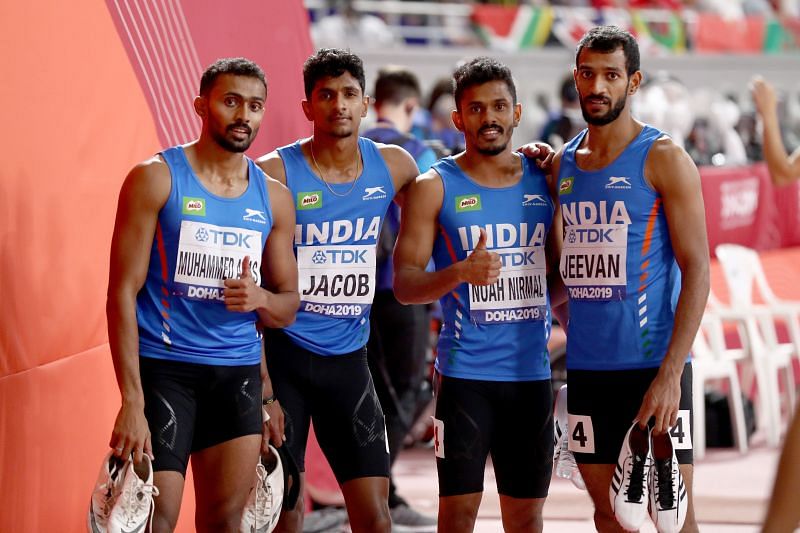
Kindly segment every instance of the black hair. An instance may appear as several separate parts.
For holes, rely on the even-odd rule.
[[[267,82],[266,77],[263,71],[257,64],[250,60],[243,57],[237,57],[235,58],[222,58],[217,60],[205,69],[201,77],[200,84],[200,95],[207,96],[219,76],[226,74],[251,77],[259,79],[267,89]]]
[[[399,66],[387,66],[379,70],[375,84],[374,97],[378,105],[384,102],[389,102],[393,104],[398,104],[408,98],[419,98],[421,94],[419,82],[416,76],[412,71],[405,67]]]
[[[621,47],[626,59],[626,70],[628,77],[640,69],[640,56],[638,44],[634,37],[627,31],[615,26],[607,25],[609,26],[598,26],[591,29],[583,36],[577,45],[575,59],[577,67],[580,52],[585,48],[602,53],[612,53]]]
[[[515,84],[510,70],[507,66],[492,58],[486,57],[477,57],[458,67],[453,76],[453,80],[454,96],[457,109],[460,109],[460,99],[463,93],[467,88],[493,81],[501,81],[505,82],[512,97],[513,104],[517,104],[517,98]]]
[[[362,59],[347,50],[328,48],[321,48],[306,60],[303,66],[304,87],[306,99],[310,99],[317,81],[326,77],[338,77],[347,72],[357,79],[363,94],[365,90],[365,77]]]

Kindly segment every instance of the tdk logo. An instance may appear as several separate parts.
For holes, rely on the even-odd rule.
[[[608,182],[605,186],[606,189],[631,189],[630,177],[615,176],[611,176],[608,178]]]
[[[362,196],[362,200],[372,200],[383,199],[387,197],[387,195],[382,186],[377,186],[375,187],[366,187],[364,190],[364,195]]]
[[[579,243],[583,244],[606,243],[614,243],[613,235],[614,229],[578,228],[580,229],[569,229],[567,238],[568,242],[572,244]]]
[[[266,218],[264,212],[255,209],[245,208],[245,214],[242,219],[245,221],[253,222],[261,224],[266,224]]]
[[[323,264],[327,263],[334,264],[366,264],[367,262],[366,256],[367,250],[358,250],[338,249],[336,250],[329,250],[325,252],[321,250],[316,251],[312,256],[312,262],[315,264]]]
[[[199,228],[195,234],[195,240],[202,242],[210,242],[214,245],[220,246],[233,246],[241,248],[253,248],[248,240],[254,236],[251,234],[244,234],[232,231],[223,231],[212,229]]]
[[[539,194],[524,194],[523,199],[522,206],[547,206],[547,203],[543,196]]]
[[[535,265],[535,251],[528,251],[526,252],[498,252],[502,262],[502,267],[514,267],[530,265]]]

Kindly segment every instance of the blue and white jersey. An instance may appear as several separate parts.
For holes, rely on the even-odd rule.
[[[313,172],[304,156],[299,142],[277,149],[284,165],[287,184],[296,203],[297,222],[295,234],[295,248],[299,272],[300,307],[295,322],[284,331],[301,347],[321,355],[340,355],[352,352],[364,346],[369,338],[369,314],[376,287],[376,245],[383,219],[395,193],[391,174],[375,143],[369,139],[359,138],[359,146],[364,169],[354,182],[338,184],[324,182]]]
[[[549,379],[550,371],[547,343],[551,324],[546,275],[545,244],[555,211],[545,177],[539,169],[521,157],[524,172],[519,182],[511,186],[497,188],[481,185],[465,174],[451,156],[434,163],[432,168],[441,176],[444,192],[439,218],[440,233],[434,243],[433,256],[436,268],[440,270],[467,258],[479,241],[481,228],[487,233],[487,249],[500,255],[502,262],[500,279],[492,285],[480,286],[463,283],[440,299],[444,318],[439,340],[436,367],[441,374],[458,378],[497,381],[520,381]]]
[[[160,154],[169,167],[171,178],[171,192],[159,215],[145,283],[137,296],[140,354],[146,357],[202,364],[226,366],[260,363],[262,350],[261,335],[257,325],[258,317],[255,312],[244,313],[228,311],[223,302],[224,279],[240,276],[243,258],[248,255],[255,282],[260,284],[262,253],[273,222],[265,174],[248,158],[248,183],[246,191],[237,198],[220,197],[207,190],[193,172],[182,147],[178,146],[166,150]]]
[[[662,198],[645,179],[645,165],[650,148],[663,132],[646,125],[640,133],[613,162],[600,170],[585,171],[576,166],[575,153],[586,133],[586,129],[565,146],[559,172],[559,196],[564,226],[564,244],[560,267],[561,274],[568,289],[570,317],[567,344],[567,367],[573,369],[596,370],[624,370],[659,366],[666,353],[674,322],[674,311],[680,287],[680,275],[671,244]]]

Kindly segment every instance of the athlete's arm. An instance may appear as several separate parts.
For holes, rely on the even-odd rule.
[[[557,181],[558,171],[560,164],[560,153],[554,157],[550,166],[552,172],[546,176],[551,199],[554,205],[554,214],[550,229],[547,236],[546,249],[548,288],[553,315],[566,327],[566,322],[561,321],[567,317],[563,314],[566,307],[561,305],[567,302],[568,295],[561,276],[559,268],[561,253],[563,245],[563,223],[561,213],[561,208],[558,195]]]
[[[255,162],[262,170],[266,175],[276,180],[285,185],[287,184],[284,164],[277,150],[276,150],[258,158]]]
[[[406,200],[402,213],[400,229],[394,254],[394,281],[393,286],[397,300],[405,304],[431,303],[465,282],[482,285],[494,283],[499,277],[501,262],[498,255],[487,251],[485,244],[486,236],[482,229],[479,244],[467,258],[435,272],[429,272],[424,269],[431,257],[438,227],[438,217],[444,194],[443,186],[440,175],[432,170],[422,175],[408,188]]]
[[[144,401],[139,368],[139,348],[138,325],[136,315],[136,298],[145,281],[159,212],[166,202],[172,186],[168,168],[162,160],[155,158],[137,166],[128,174],[121,188],[111,246],[109,278],[106,308],[110,348],[122,402],[109,443],[117,457],[125,459],[133,453],[135,462],[140,462],[144,452],[152,456],[150,433],[144,411]]]
[[[794,531],[800,519],[800,508],[797,504],[797,495],[800,490],[800,411],[796,411],[787,433],[777,469],[775,479],[762,533],[776,533]]]
[[[796,149],[792,154],[788,155],[782,139],[777,111],[777,101],[774,88],[762,78],[756,77],[752,83],[751,89],[757,110],[762,119],[763,125],[763,146],[764,158],[767,164],[773,184],[778,185],[786,185],[800,178],[800,148]]]
[[[666,137],[655,142],[648,156],[645,171],[646,178],[661,196],[668,226],[670,238],[675,257],[682,274],[681,287],[675,313],[675,320],[667,352],[656,377],[647,391],[636,419],[645,425],[651,416],[655,416],[654,432],[664,433],[677,422],[680,396],[680,382],[685,362],[698,329],[707,301],[710,283],[709,274],[709,256],[703,200],[698,170],[686,152]]]
[[[402,208],[406,193],[408,187],[420,173],[417,163],[409,153],[401,147],[394,145],[379,144],[379,149],[383,158],[386,163],[392,177],[395,193],[394,201]]]

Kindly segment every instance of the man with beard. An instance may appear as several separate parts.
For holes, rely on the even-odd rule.
[[[439,532],[472,532],[482,495],[486,458],[492,454],[504,528],[508,532],[543,531],[542,508],[549,489],[553,452],[552,394],[547,343],[550,331],[550,299],[547,284],[548,271],[556,273],[557,248],[561,222],[548,180],[533,162],[514,152],[509,143],[522,114],[509,68],[495,60],[481,56],[463,65],[454,74],[456,110],[452,112],[453,122],[465,135],[466,151],[438,161],[409,188],[394,257],[396,299],[407,304],[428,303],[440,298],[444,316],[436,363],[434,441],[439,481]],[[426,265],[433,255],[436,271],[426,271]]]
[[[558,179],[558,192],[564,228],[564,247],[559,268],[570,297],[567,342],[569,444],[595,506],[594,523],[599,531],[637,530],[647,517],[648,507],[659,531],[680,531],[697,531],[692,504],[691,395],[691,366],[689,352],[703,313],[709,289],[709,257],[699,173],[688,154],[663,133],[632,118],[628,97],[637,93],[641,80],[638,45],[629,33],[609,25],[592,29],[579,41],[573,74],[587,128],[568,143],[555,158],[553,170]]]
[[[122,400],[110,441],[115,456],[125,461],[131,456],[146,487],[138,493],[158,493],[152,524],[153,532],[173,531],[177,523],[188,461],[191,455],[197,505],[195,523],[198,531],[237,532],[262,446],[262,340],[260,324],[278,328],[292,323],[298,303],[296,265],[291,246],[295,219],[287,187],[269,178],[243,153],[251,144],[262,121],[267,90],[264,72],[248,59],[219,59],[203,73],[194,106],[203,123],[198,140],[168,149],[133,168],[122,185],[112,243],[107,309],[110,345]],[[110,518],[113,523],[117,507],[136,505],[122,496]],[[145,503],[144,522],[135,524],[144,530],[151,506]],[[154,476],[149,480],[151,458]]]
[[[303,113],[313,124],[313,136],[278,149],[257,161],[263,170],[288,186],[298,212],[295,239],[301,303],[294,325],[271,333],[267,345],[267,363],[271,382],[265,389],[277,399],[268,407],[271,429],[278,435],[286,434],[286,442],[302,473],[310,423],[342,489],[352,532],[390,532],[391,525],[388,504],[389,451],[383,414],[367,364],[366,345],[370,330],[369,314],[376,286],[376,245],[384,215],[393,199],[419,173],[413,158],[399,146],[379,144],[358,136],[360,121],[366,115],[368,103],[362,60],[354,54],[339,49],[320,49],[305,62],[303,70],[306,100],[302,102]],[[277,531],[302,531],[303,507],[302,497],[294,509],[284,510]]]

